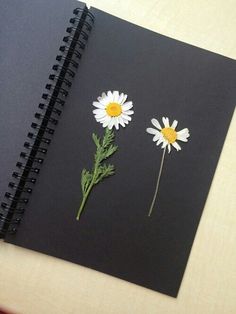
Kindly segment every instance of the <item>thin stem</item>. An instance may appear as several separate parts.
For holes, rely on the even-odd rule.
[[[155,203],[159,188],[161,175],[163,167],[165,154],[166,150],[166,146],[163,151],[163,153],[160,166],[159,171],[158,177],[157,179],[155,191],[151,205],[149,211],[148,216],[150,217],[153,210],[154,205]]]
[[[76,219],[79,220],[82,212],[86,203],[88,197],[91,191],[94,184],[93,181],[92,181],[86,193],[83,197],[78,213]]]
[[[83,196],[83,198],[79,209],[78,212],[76,219],[79,220],[82,212],[86,203],[88,197],[92,189],[95,184],[94,181],[97,173],[98,163],[96,162],[94,167],[93,176],[92,180],[87,191],[86,192]]]

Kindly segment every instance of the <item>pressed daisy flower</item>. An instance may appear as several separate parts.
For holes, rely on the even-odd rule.
[[[98,101],[93,102],[93,106],[97,108],[93,110],[95,117],[97,122],[101,123],[104,128],[108,127],[111,130],[114,126],[118,130],[120,125],[124,128],[131,120],[131,116],[135,112],[130,108],[134,107],[132,101],[127,101],[127,95],[123,93],[119,93],[118,91],[108,91],[107,94],[102,92],[102,95],[96,99]]]
[[[120,125],[124,128],[131,120],[131,115],[135,112],[130,108],[134,107],[132,101],[127,101],[127,95],[123,93],[119,93],[118,91],[108,91],[107,94],[103,93],[92,105],[96,107],[93,111],[96,121],[102,124],[105,129],[103,137],[100,137],[93,133],[92,135],[93,141],[96,147],[96,151],[94,155],[94,163],[91,170],[83,169],[81,175],[81,182],[82,198],[76,219],[79,220],[83,211],[88,198],[95,185],[96,185],[105,179],[115,174],[115,167],[111,164],[107,164],[107,159],[111,157],[118,149],[118,147],[115,143],[115,132],[112,130],[114,126],[118,131]]]
[[[163,116],[162,121],[165,127],[161,127],[161,126],[157,119],[153,118],[151,122],[155,128],[147,128],[147,132],[150,134],[154,135],[153,140],[156,144],[157,146],[161,144],[162,144],[161,148],[165,148],[167,145],[169,154],[171,150],[171,144],[177,151],[182,150],[180,146],[177,142],[177,140],[185,142],[189,141],[188,140],[189,135],[190,137],[189,130],[185,128],[179,131],[176,131],[176,129],[178,122],[177,120],[174,120],[172,124],[170,126],[169,119],[170,118],[164,117]]]
[[[154,205],[155,203],[159,188],[161,175],[163,167],[166,149],[168,146],[168,151],[170,154],[171,148],[172,145],[177,151],[181,150],[181,148],[177,141],[187,142],[190,135],[189,130],[185,128],[179,131],[176,131],[176,129],[178,122],[177,120],[174,120],[172,124],[170,126],[169,119],[170,118],[164,117],[163,116],[162,121],[165,127],[162,127],[157,119],[153,118],[151,122],[155,128],[147,128],[146,131],[150,134],[154,135],[153,140],[156,144],[157,146],[161,144],[162,144],[161,148],[164,148],[163,152],[160,165],[155,191],[149,211],[148,216],[150,216],[153,210]]]

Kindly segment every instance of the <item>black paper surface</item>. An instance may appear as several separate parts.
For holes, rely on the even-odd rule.
[[[12,180],[11,175],[17,162],[24,143],[27,139],[27,134],[30,130],[31,123],[34,119],[34,114],[37,110],[39,113],[38,104],[42,101],[41,97],[45,90],[45,86],[48,81],[48,77],[51,72],[63,38],[66,34],[66,28],[70,25],[69,20],[73,15],[73,8],[84,5],[76,1],[54,0],[46,0],[32,1],[24,0],[2,0],[0,3],[0,10],[1,14],[0,23],[0,88],[1,92],[0,99],[0,120],[1,150],[0,159],[1,163],[0,172],[0,197],[2,198],[7,189],[7,184]]]
[[[236,77],[236,65],[235,61],[157,34],[134,25],[92,8],[92,12],[95,16],[95,23],[63,113],[43,167],[21,224],[16,235],[8,235],[6,241],[74,262],[172,296],[177,295],[200,218],[232,115],[236,97],[235,81]],[[101,136],[105,130],[95,120],[92,113],[92,103],[103,91],[117,90],[128,94],[128,99],[133,101],[135,114],[132,121],[127,127],[116,132],[116,142],[120,149],[109,161],[116,166],[116,174],[96,186],[92,192],[80,221],[76,221],[76,214],[81,200],[80,177],[83,168],[92,169],[95,147],[90,136],[94,132]],[[182,149],[179,153],[174,150],[166,156],[157,203],[151,217],[147,216],[155,185],[162,153],[161,149],[155,146],[150,135],[145,132],[146,128],[151,126],[150,120],[154,117],[160,120],[163,115],[179,121],[178,129],[189,128],[191,136],[188,143],[181,143]]]

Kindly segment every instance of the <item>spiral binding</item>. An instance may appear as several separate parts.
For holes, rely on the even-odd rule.
[[[66,29],[68,35],[63,38],[63,44],[59,49],[59,53],[56,57],[57,63],[52,66],[53,73],[49,74],[49,81],[45,87],[46,91],[42,96],[42,102],[37,106],[42,111],[35,113],[36,122],[32,122],[31,127],[34,131],[27,134],[29,141],[24,142],[24,147],[28,152],[22,151],[19,156],[24,162],[18,161],[15,166],[20,170],[13,172],[12,177],[13,179],[8,186],[11,190],[5,193],[5,202],[1,202],[0,213],[0,238],[2,238],[8,233],[12,234],[16,232],[22,216],[25,210],[25,205],[29,202],[29,197],[32,192],[36,180],[35,176],[39,174],[40,168],[44,161],[44,156],[47,152],[47,147],[51,141],[51,137],[54,133],[55,128],[58,123],[58,119],[62,112],[61,108],[65,105],[65,100],[68,95],[68,90],[72,84],[71,80],[75,75],[75,70],[79,67],[79,63],[95,18],[85,5],[84,9],[77,8],[73,11],[74,17],[69,20],[71,26]]]

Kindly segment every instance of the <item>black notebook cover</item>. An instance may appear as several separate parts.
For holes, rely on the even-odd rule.
[[[95,20],[61,117],[25,212],[16,234],[6,234],[5,241],[64,259],[120,278],[172,296],[177,296],[199,221],[203,210],[234,108],[236,96],[236,61],[152,32],[91,7]],[[82,198],[80,182],[82,168],[92,169],[95,147],[91,136],[93,132],[102,137],[105,129],[94,119],[92,102],[100,95],[107,90],[124,92],[133,103],[134,114],[129,125],[115,132],[118,152],[110,158],[116,169],[115,175],[104,180],[95,187],[89,198],[80,221],[75,219]],[[4,109],[9,98],[12,104],[18,99],[17,111],[12,105],[12,123],[1,121],[1,127],[14,133],[14,142],[11,135],[6,135],[6,147],[0,160],[6,163],[6,170],[1,185],[2,194],[7,186],[6,181],[17,155],[22,149],[17,144],[25,140],[17,135],[16,121],[20,121],[21,109],[30,113],[20,127],[23,136],[40,96],[40,91],[54,61],[53,57],[63,35],[65,21],[70,19],[73,3],[60,1],[66,8],[62,9],[54,3],[57,12],[55,22],[58,27],[49,29],[49,25],[38,22],[43,29],[42,42],[48,42],[48,36],[54,36],[53,29],[58,36],[46,52],[36,49],[32,54],[35,66],[40,68],[39,74],[27,67],[23,76],[22,71],[15,73],[15,80],[20,81],[26,74],[25,90],[29,84],[35,92],[27,105],[19,99],[21,89],[13,90],[9,87],[17,83],[10,77],[6,87]],[[154,144],[146,129],[151,126],[151,118],[155,117],[160,121],[163,116],[178,120],[180,129],[187,127],[191,133],[188,143],[181,143],[182,150],[178,152],[174,149],[165,158],[158,197],[152,215],[148,218],[148,211],[153,194],[162,154],[162,150]],[[9,35],[15,28],[18,20],[16,15],[9,29]],[[41,7],[52,19],[54,15],[45,5]],[[26,55],[23,46],[18,56],[25,61]],[[45,60],[44,69],[40,64],[41,55]],[[28,44],[37,42],[33,37],[28,39]],[[10,137],[15,148],[9,148]],[[11,43],[8,35],[6,46]],[[25,17],[31,14],[30,9]],[[61,13],[64,19],[58,18]]]

